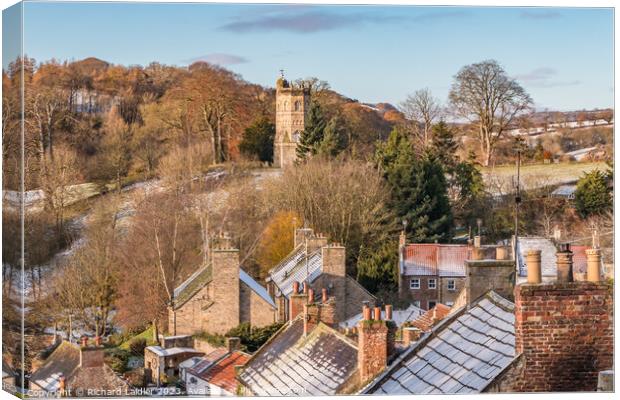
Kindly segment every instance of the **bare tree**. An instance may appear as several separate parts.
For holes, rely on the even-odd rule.
[[[432,126],[441,115],[442,109],[437,99],[432,96],[432,94],[428,88],[423,88],[409,95],[405,101],[400,104],[400,109],[410,123],[413,131],[418,139],[425,147],[430,145],[431,137],[431,132]]]
[[[532,106],[532,100],[522,87],[513,79],[507,76],[502,67],[494,60],[489,60],[463,67],[456,76],[450,91],[449,98],[453,111],[457,117],[464,118],[471,122],[476,128],[484,165],[489,166],[493,153],[494,147],[506,129],[520,113],[527,111]]]

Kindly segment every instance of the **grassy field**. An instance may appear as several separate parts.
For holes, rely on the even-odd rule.
[[[577,180],[582,176],[584,172],[589,172],[596,169],[603,170],[607,170],[607,165],[603,162],[590,162],[576,163],[543,164],[529,165],[525,165],[521,167],[521,184],[523,188],[528,189],[551,185],[556,185],[573,182]],[[514,165],[483,168],[482,172],[487,187],[492,188],[497,191],[502,193],[506,193],[512,191],[512,181],[514,176],[516,176],[516,169]]]

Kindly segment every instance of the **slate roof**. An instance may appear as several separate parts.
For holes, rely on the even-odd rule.
[[[179,308],[189,300],[205,286],[212,281],[212,269],[211,264],[196,271],[186,280],[174,290],[175,302],[175,308]],[[239,279],[271,306],[276,309],[276,305],[275,303],[264,287],[257,282],[241,268],[239,270]]]
[[[519,237],[517,248],[517,261],[519,277],[527,277],[527,271],[526,256],[528,251],[533,250],[541,250],[541,267],[542,277],[553,278],[557,277],[556,254],[557,250],[555,245],[548,239],[540,237]],[[585,250],[589,248],[586,246],[573,246],[570,247],[573,254],[573,271],[580,273],[585,273],[587,268]]]
[[[401,310],[393,310],[392,316],[392,320],[397,326],[401,326],[406,322],[415,320],[425,313],[424,310],[414,305],[410,305],[407,309]],[[362,318],[362,312],[344,321],[339,323],[339,328],[349,328],[357,326],[357,325]],[[381,313],[383,321],[385,319],[385,310],[382,309]]]
[[[340,386],[348,380],[357,369],[357,346],[343,335],[321,323],[304,338],[303,333],[303,320],[299,317],[286,325],[253,355],[239,374],[240,382],[255,395],[268,396],[296,395],[300,396],[317,395],[331,395],[336,394]]]
[[[429,331],[437,322],[442,320],[448,316],[451,310],[451,307],[446,306],[440,303],[438,303],[431,309],[427,311],[416,319],[412,321],[410,325],[419,329],[423,332]]]
[[[368,394],[454,394],[479,393],[513,362],[515,355],[514,304],[493,292],[489,292],[469,307],[465,307],[437,325],[401,356],[369,385],[362,392]]]
[[[78,368],[74,375],[67,381],[68,388],[75,392],[80,390],[84,393],[87,393],[89,389],[106,392],[118,391],[123,394],[127,394],[127,390],[129,389],[129,384],[115,373],[108,365],[105,364],[99,367]]]
[[[269,294],[265,287],[264,287],[257,282],[248,274],[244,270],[240,269],[240,280],[259,296],[266,302],[275,309],[277,307],[274,301]]]
[[[466,245],[430,244],[409,244],[405,246],[404,252],[402,272],[405,276],[428,276],[465,277],[465,261],[469,258],[470,248]]]
[[[156,355],[160,357],[167,357],[180,354],[194,353],[197,354],[203,354],[203,353],[193,348],[185,347],[180,347],[164,348],[160,346],[149,346],[145,348],[150,351]]]
[[[292,291],[293,282],[297,281],[302,282],[307,280],[311,284],[322,272],[322,257],[320,248],[311,253],[306,257],[305,247],[302,243],[294,249],[288,256],[269,272],[270,279],[284,296],[288,298]]]
[[[31,376],[29,380],[46,391],[54,391],[58,390],[59,380],[60,376],[70,377],[78,369],[80,361],[80,351],[78,346],[63,340],[37,370]]]

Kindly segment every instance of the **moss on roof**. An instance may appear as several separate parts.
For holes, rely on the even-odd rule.
[[[206,285],[212,281],[212,269],[211,265],[208,265],[195,275],[189,278],[189,282],[184,282],[184,286],[180,292],[176,296],[174,300],[173,305],[174,309],[178,309],[180,307],[193,297],[196,293]]]

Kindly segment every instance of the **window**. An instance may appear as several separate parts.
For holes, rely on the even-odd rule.
[[[410,289],[420,289],[420,279],[416,278],[410,280]]]
[[[301,103],[298,101],[297,100],[294,104],[294,110],[296,111],[300,111],[301,107]]]
[[[436,301],[429,301],[428,304],[428,308],[429,310],[436,306]]]
[[[299,142],[300,136],[301,136],[301,132],[299,131],[295,131],[293,134],[292,140],[295,142]]]
[[[456,289],[456,285],[455,280],[448,280],[447,283],[447,289],[450,291],[455,291]]]
[[[428,289],[436,289],[437,283],[436,279],[429,279],[428,282]]]

